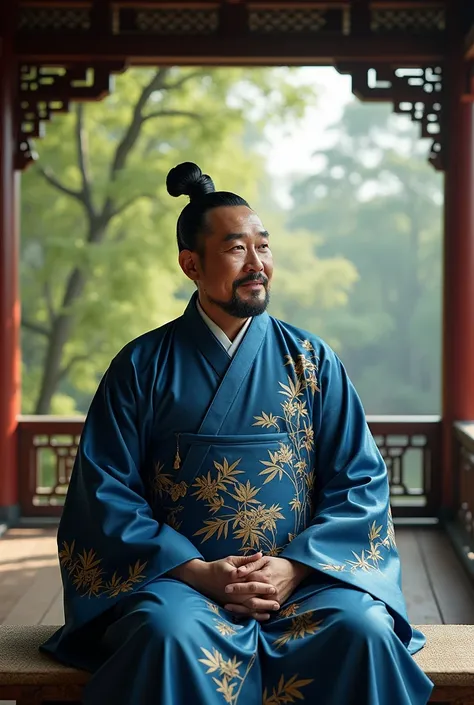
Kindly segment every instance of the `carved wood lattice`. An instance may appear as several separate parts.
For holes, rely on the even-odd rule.
[[[55,66],[21,65],[19,76],[19,112],[16,163],[16,168],[23,170],[34,160],[35,156],[31,139],[44,137],[45,124],[55,113],[68,112],[71,101],[93,101],[100,100],[110,93],[112,87],[111,74],[125,69],[124,62],[117,62],[91,66],[84,64],[69,66]]]
[[[431,515],[435,512],[438,493],[437,484],[440,476],[439,459],[440,426],[437,422],[383,421],[369,419],[369,425],[381,453],[387,465],[393,509],[396,515]],[[83,426],[82,420],[67,420],[51,417],[45,421],[38,417],[38,421],[21,421],[19,425],[20,493],[23,516],[60,516]]]
[[[339,72],[351,75],[353,92],[361,101],[393,102],[395,113],[407,115],[421,126],[421,136],[432,140],[429,162],[438,170],[444,169],[443,110],[443,75],[441,66],[406,67],[395,67],[385,64],[375,66],[363,64],[353,64],[349,65],[340,63],[336,67]]]

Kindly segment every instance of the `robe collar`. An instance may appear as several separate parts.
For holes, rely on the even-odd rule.
[[[198,298],[196,300],[196,305],[199,312],[210,329],[229,355],[229,357],[233,357],[241,342],[251,321],[249,317],[233,341],[230,340],[225,333],[206,313],[203,309]]]
[[[188,339],[195,344],[213,367],[221,378],[231,365],[247,364],[253,360],[264,339],[269,321],[269,315],[265,312],[260,315],[252,317],[249,323],[245,334],[237,350],[231,359],[226,351],[207,325],[197,309],[198,292],[196,291],[192,296],[182,316],[182,320]]]

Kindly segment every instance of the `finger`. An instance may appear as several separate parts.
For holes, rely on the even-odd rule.
[[[228,603],[224,605],[225,609],[236,614],[244,615],[248,615],[253,612],[266,613],[274,612],[279,610],[280,606],[278,602],[266,600],[261,598],[252,598],[242,603]]]
[[[245,605],[240,605],[234,602],[224,605],[224,609],[229,610],[227,611],[242,617],[254,617],[256,620],[256,615],[265,619],[269,619],[272,612],[276,612],[276,602],[272,607],[272,602],[267,609],[260,610],[253,609]]]
[[[260,582],[268,584],[268,583],[272,584],[272,577],[269,571],[268,573],[264,570],[256,570],[256,571],[248,574],[246,580],[250,580],[253,582]],[[240,580],[240,575],[239,578]]]
[[[277,611],[280,609],[280,604],[274,600],[270,600],[264,599],[260,597],[253,597],[245,602],[245,606],[249,607],[252,611],[265,612],[269,612],[269,613]]]
[[[261,560],[263,554],[260,552],[245,556],[231,556],[230,559],[231,563],[236,567],[234,568],[239,568],[247,564],[255,563],[257,561]]]
[[[250,595],[254,594],[271,595],[276,593],[276,589],[270,584],[263,583],[252,581],[244,583],[233,583],[226,585],[224,592],[237,595]]]
[[[244,577],[250,573],[260,569],[265,566],[267,561],[267,557],[263,557],[258,560],[238,567],[236,572],[238,577]]]

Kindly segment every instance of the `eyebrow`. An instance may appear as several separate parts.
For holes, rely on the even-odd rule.
[[[229,233],[224,237],[223,242],[228,242],[240,239],[244,239],[248,237],[248,234],[244,233]],[[259,230],[258,235],[265,238],[269,238],[269,234],[268,231],[263,230],[265,231],[260,231]]]

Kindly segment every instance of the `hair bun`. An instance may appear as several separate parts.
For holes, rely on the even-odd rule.
[[[215,186],[210,176],[203,174],[199,166],[191,162],[184,162],[171,169],[167,177],[166,184],[168,192],[171,196],[176,197],[183,195],[189,196],[190,200],[196,200],[201,198],[207,194],[215,191]]]

